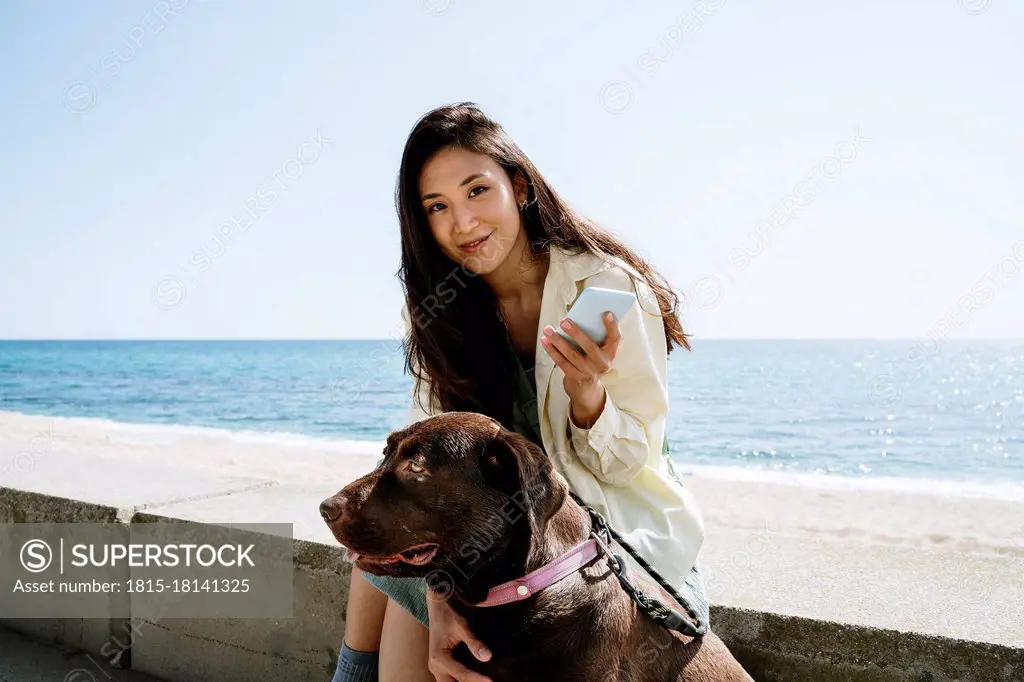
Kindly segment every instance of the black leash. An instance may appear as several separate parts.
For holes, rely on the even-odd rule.
[[[607,555],[609,564],[622,586],[641,611],[665,627],[691,637],[703,637],[707,632],[708,623],[703,623],[684,598],[669,584],[665,581],[647,561],[613,529],[608,524],[602,515],[584,502],[574,493],[570,491],[572,498],[590,515],[592,522],[592,535],[602,547]],[[610,533],[611,537],[631,555],[643,569],[685,609],[690,617],[689,620],[673,608],[663,603],[658,599],[641,591],[627,577],[627,566],[624,558],[612,552],[602,539],[600,535]]]

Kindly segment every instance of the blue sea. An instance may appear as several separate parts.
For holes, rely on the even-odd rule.
[[[683,472],[784,481],[870,483],[875,487],[1007,491],[1024,485],[1024,341],[925,341],[697,340],[692,352],[678,350],[670,356],[670,454]],[[151,425],[155,429],[203,427],[281,440],[289,438],[379,442],[404,423],[412,385],[397,341],[0,341],[0,411],[72,417]]]

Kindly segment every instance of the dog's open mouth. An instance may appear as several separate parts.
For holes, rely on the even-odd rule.
[[[432,559],[439,549],[439,544],[429,542],[415,545],[397,554],[386,556],[371,556],[355,552],[347,547],[347,559],[353,563],[357,561],[367,564],[385,565],[390,564],[404,563],[415,566],[425,565]]]

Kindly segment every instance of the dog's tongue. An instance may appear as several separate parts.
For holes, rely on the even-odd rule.
[[[434,543],[423,543],[425,544],[415,546],[404,551],[397,556],[398,559],[412,565],[421,565],[425,564],[431,560],[438,549],[438,545]]]

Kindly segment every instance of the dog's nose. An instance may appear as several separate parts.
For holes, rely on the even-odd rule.
[[[342,515],[345,504],[345,498],[339,494],[325,499],[319,506],[320,513],[326,522],[333,522]]]

